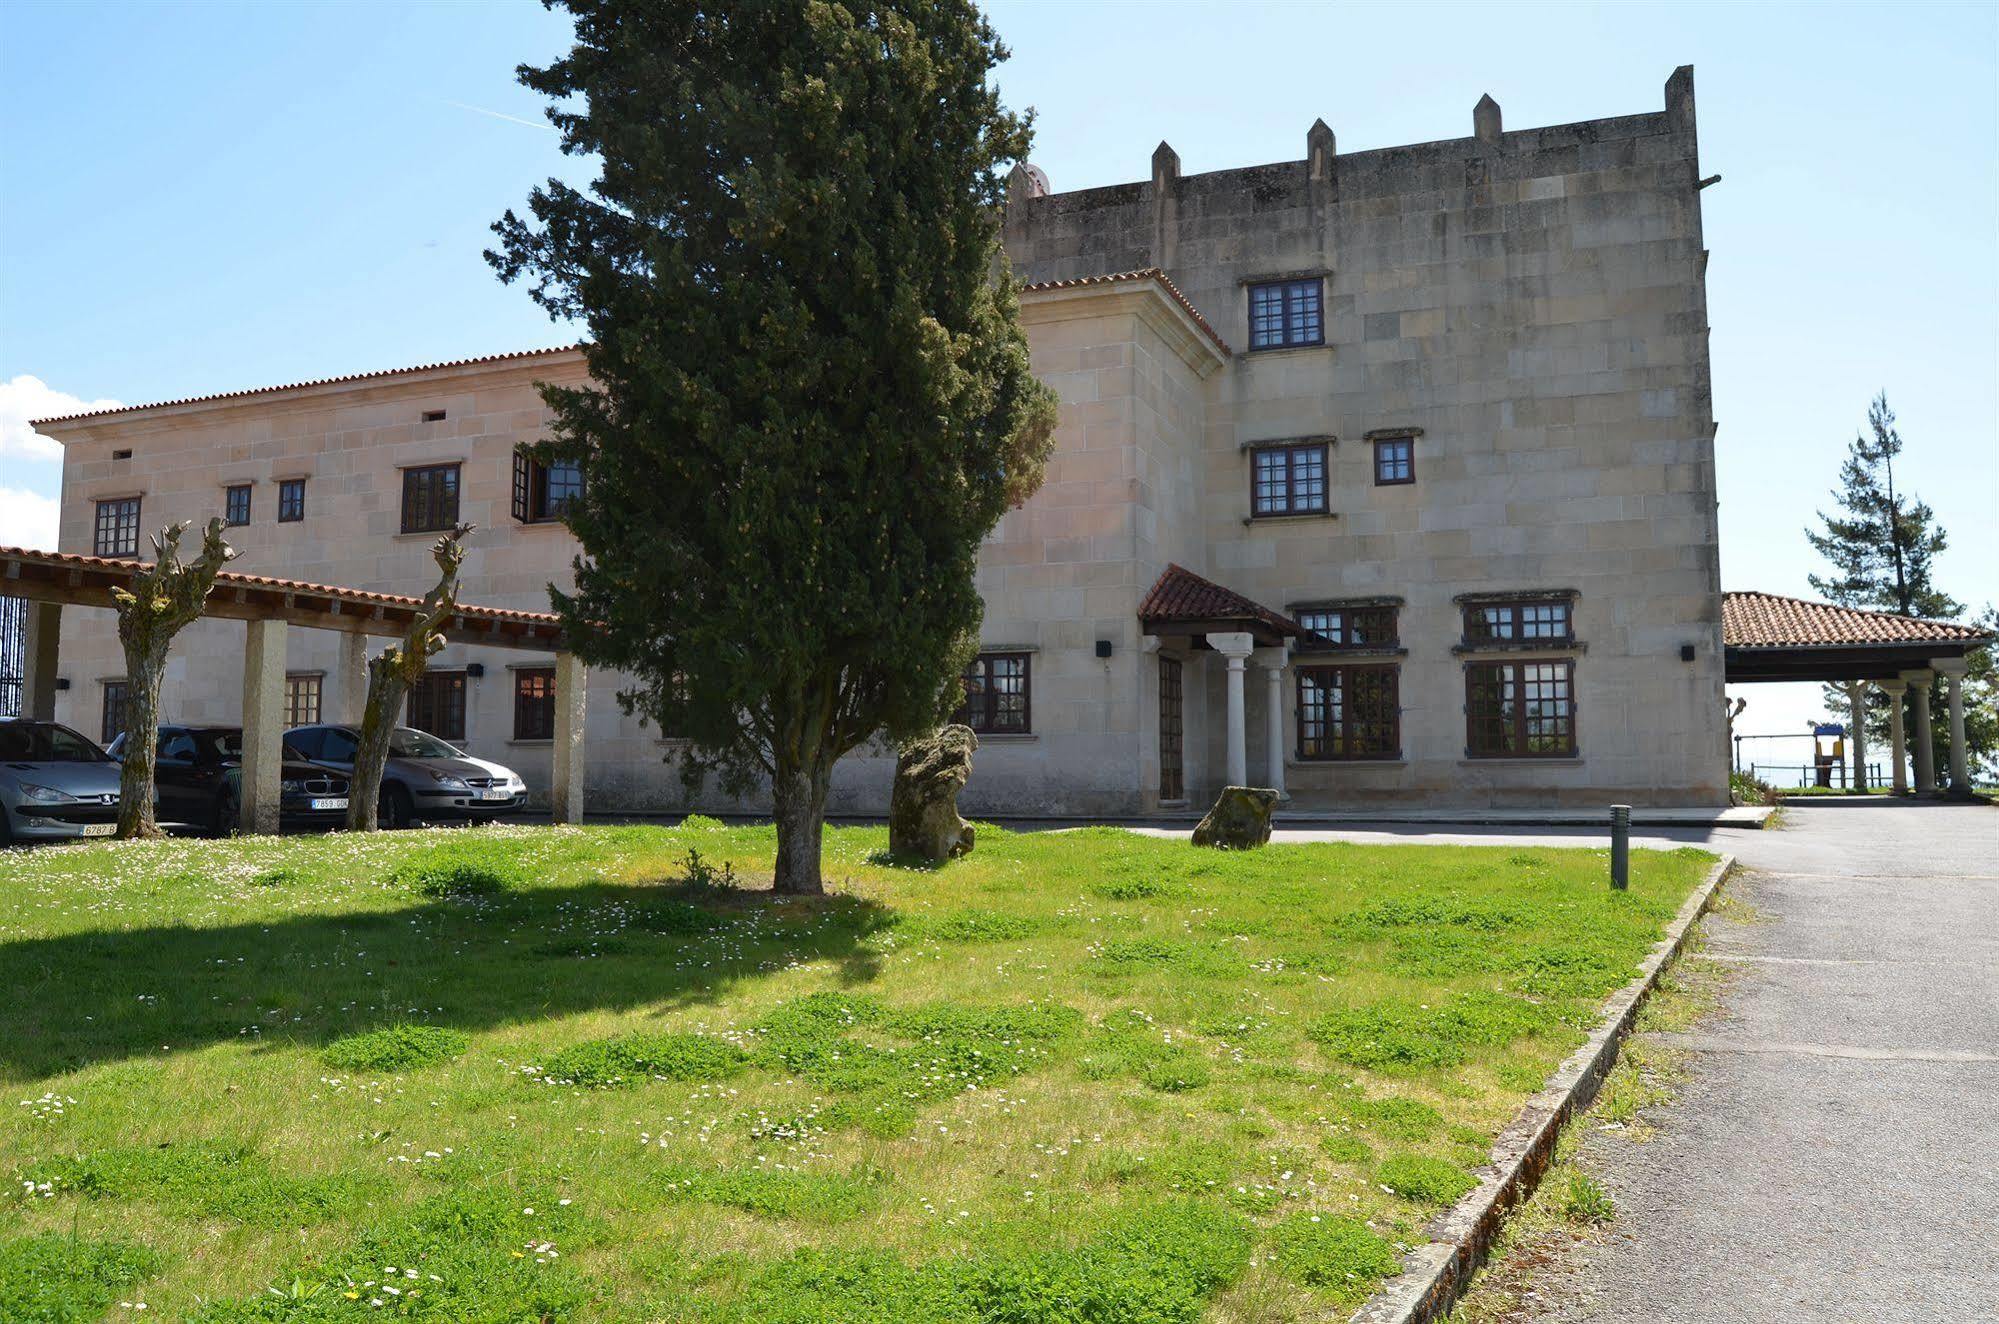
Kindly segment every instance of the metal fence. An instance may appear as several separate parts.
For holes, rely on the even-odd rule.
[[[25,665],[25,623],[28,604],[24,599],[0,597],[0,716],[17,716],[22,712]]]
[[[1751,763],[1750,775],[1778,789],[1806,789],[1814,786],[1847,789],[1851,776],[1851,760],[1841,760],[1833,763],[1818,765],[1778,765]],[[1886,785],[1883,765],[1871,762],[1866,765],[1868,784],[1874,787]]]

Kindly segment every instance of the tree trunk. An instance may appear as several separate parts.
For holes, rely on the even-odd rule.
[[[163,642],[156,646],[150,640],[143,644],[126,644],[127,688],[125,715],[125,741],[121,768],[119,813],[116,834],[121,839],[161,837],[154,812],[159,700],[167,651]]]
[[[821,865],[824,808],[830,781],[830,769],[786,767],[780,764],[772,784],[778,843],[773,887],[776,893],[795,895],[820,895],[824,892]]]
[[[346,826],[351,831],[377,831],[380,792],[390,741],[409,684],[388,653],[371,659],[365,709],[349,781],[349,803]]]

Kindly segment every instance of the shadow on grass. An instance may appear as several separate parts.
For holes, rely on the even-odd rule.
[[[278,922],[101,930],[0,944],[0,1074],[29,1080],[112,1060],[192,1050],[230,1041],[319,1044],[358,1031],[405,1021],[483,1030],[579,1012],[655,1005],[667,1010],[715,1003],[760,979],[800,962],[833,961],[842,985],[865,984],[877,974],[878,955],[864,939],[897,922],[892,909],[855,897],[773,900],[767,893],[600,883],[339,914],[304,914]]]

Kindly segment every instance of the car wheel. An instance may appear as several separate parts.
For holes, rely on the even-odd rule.
[[[399,784],[391,783],[383,787],[378,804],[378,826],[385,829],[402,829],[410,826],[414,817],[411,797],[407,789]]]
[[[0,804],[0,849],[13,845],[14,835],[10,816],[4,804]]]
[[[239,830],[241,823],[241,809],[239,793],[225,786],[216,796],[212,827],[213,836],[226,837]]]

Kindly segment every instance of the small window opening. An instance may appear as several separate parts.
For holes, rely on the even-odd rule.
[[[120,449],[115,449],[112,454],[112,460],[117,461],[128,460],[132,458],[133,450],[129,448],[122,448]]]
[[[447,411],[442,409],[422,411],[422,422],[437,422],[446,420]]]

